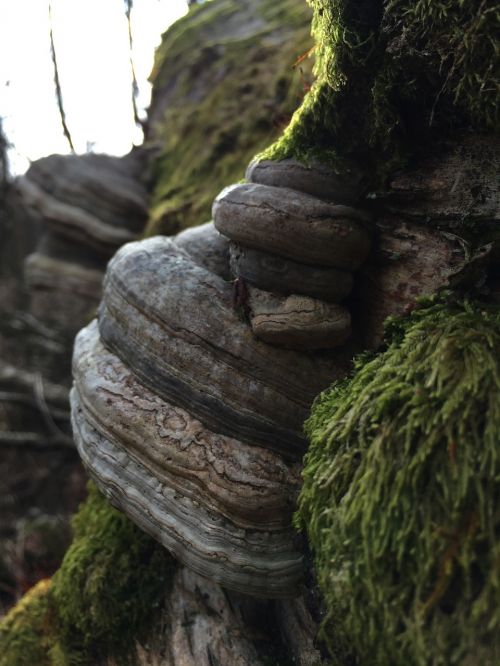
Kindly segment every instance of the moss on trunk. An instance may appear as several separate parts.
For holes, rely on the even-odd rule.
[[[420,306],[408,319],[389,322],[387,349],[378,355],[359,358],[353,376],[320,395],[306,425],[311,445],[305,459],[304,484],[300,498],[300,523],[306,527],[314,553],[318,580],[329,612],[322,632],[337,663],[394,666],[450,666],[454,664],[498,664],[500,657],[500,548],[500,463],[498,443],[500,428],[500,310],[480,304],[440,301]]]
[[[316,39],[316,83],[282,137],[263,154],[266,158],[279,159],[294,156],[305,162],[316,156],[341,170],[345,168],[345,159],[354,159],[365,166],[374,187],[382,185],[388,175],[419,151],[426,151],[435,140],[445,138],[448,132],[460,128],[498,130],[499,85],[494,75],[499,65],[498,41],[495,36],[500,28],[500,11],[484,0],[436,0],[308,0],[314,9],[313,32]]]
[[[154,88],[147,141],[160,145],[160,152],[155,164],[153,201],[146,236],[161,233],[173,234],[184,228],[200,224],[210,219],[213,199],[224,186],[242,178],[247,164],[254,155],[278,137],[303,99],[304,89],[310,82],[310,67],[307,60],[294,69],[294,62],[311,47],[310,27],[311,13],[304,0],[258,0],[239,2],[232,0],[216,0],[195,8],[167,31],[157,52],[152,78]]]

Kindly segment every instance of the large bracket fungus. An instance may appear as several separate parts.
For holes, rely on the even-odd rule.
[[[302,555],[295,546],[291,519],[298,491],[300,461],[306,448],[302,427],[314,398],[334,380],[345,376],[354,353],[360,348],[358,331],[350,338],[350,313],[342,302],[357,279],[353,275],[366,260],[375,226],[380,244],[361,272],[354,305],[362,302],[374,345],[386,315],[385,302],[396,312],[425,290],[439,288],[463,264],[454,239],[402,219],[387,228],[383,217],[373,225],[368,214],[343,201],[322,192],[323,199],[290,187],[288,175],[284,187],[278,186],[284,167],[278,164],[272,185],[253,183],[226,188],[214,203],[215,221],[172,237],[156,237],[123,246],[108,264],[99,318],[78,335],[74,355],[73,423],[78,450],[93,479],[113,503],[190,568],[228,588],[256,596],[276,598],[299,595],[303,573]],[[418,273],[425,278],[416,293],[403,291],[399,300],[393,301],[394,283],[416,270],[412,258],[423,243],[452,260],[445,270],[433,270],[422,261]],[[402,260],[381,262],[381,243],[388,239]],[[340,197],[338,176],[331,171],[332,187]],[[377,276],[375,299],[373,283],[370,272]],[[297,276],[288,282],[282,275]]]
[[[161,542],[186,566],[230,589],[261,597],[279,598],[299,595],[303,571],[302,555],[295,546],[291,519],[299,486],[300,460],[306,448],[302,426],[314,397],[345,371],[353,350],[331,349],[347,339],[351,325],[348,311],[336,302],[351,288],[351,274],[367,257],[371,231],[367,215],[357,209],[325,202],[297,191],[272,186],[250,185],[237,188],[241,193],[250,189],[272,195],[273,209],[264,205],[256,213],[262,231],[288,220],[301,236],[303,227],[319,229],[317,239],[309,243],[309,253],[318,254],[310,266],[311,281],[323,294],[328,276],[339,277],[340,286],[325,287],[331,301],[319,300],[313,285],[313,296],[262,291],[260,280],[248,286],[246,304],[235,303],[235,283],[230,277],[230,265],[239,265],[233,248],[230,262],[230,242],[209,224],[173,238],[157,237],[123,246],[109,263],[98,319],[78,334],[74,354],[73,424],[78,450],[92,477],[109,498],[138,525]],[[274,268],[280,261],[279,233],[273,246],[270,233],[259,235],[255,245],[269,247],[271,260],[263,263]],[[301,242],[289,236],[294,258],[284,258],[286,270],[300,272]],[[224,192],[215,205],[216,225],[220,225],[227,204]],[[276,311],[266,319],[266,309],[270,305]],[[249,307],[251,327],[244,314]]]
[[[215,228],[211,225],[175,238],[159,238],[123,247],[109,265],[99,320],[80,333],[74,355],[73,419],[78,448],[91,474],[113,503],[193,570],[174,590],[181,597],[200,573],[225,587],[256,596],[289,597],[300,593],[302,558],[293,541],[290,523],[304,441],[301,425],[315,395],[337,378],[343,378],[317,399],[307,428],[312,444],[305,462],[300,510],[308,529],[317,578],[306,585],[308,592],[323,592],[326,647],[335,664],[498,664],[498,473],[498,307],[489,308],[499,292],[497,179],[498,141],[470,132],[494,129],[492,71],[496,14],[484,10],[484,3],[374,2],[312,0],[317,80],[280,139],[248,168],[247,182],[224,190],[214,206]],[[185,158],[200,179],[215,172],[213,160],[197,154],[211,141],[190,134],[196,153],[170,150],[159,171],[186,175]],[[159,186],[153,221],[168,217],[171,231],[185,211],[174,188]],[[386,348],[357,360],[355,377],[345,378],[356,351],[378,349],[388,315],[404,315],[390,321]],[[199,657],[189,641],[189,651],[202,664],[237,662],[240,644],[225,658]],[[219,151],[244,134],[223,124]],[[280,613],[305,601],[305,595],[291,603],[270,603]],[[320,663],[322,655],[299,659],[291,641],[294,663]],[[205,602],[214,583],[193,583]],[[425,308],[417,299],[440,291],[447,290]],[[376,220],[355,208],[363,198]],[[245,92],[224,90],[223,98],[231,101]],[[298,625],[286,618],[286,641]],[[256,132],[231,109],[231,117]],[[183,101],[183,118],[193,118]],[[269,602],[250,600],[260,610]],[[161,639],[163,652],[173,633]],[[351,165],[362,164],[366,177]],[[207,604],[201,614],[214,616]],[[196,185],[196,200],[205,201]],[[178,615],[179,603],[168,610]]]

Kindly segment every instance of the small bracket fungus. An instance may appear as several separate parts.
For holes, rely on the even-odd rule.
[[[368,256],[373,230],[370,214],[351,205],[360,195],[362,188],[362,176],[352,174],[350,180],[319,164],[307,166],[291,159],[276,162],[253,161],[246,172],[250,182],[225,188],[215,200],[213,210],[215,227],[230,240],[231,271],[237,280],[242,279],[253,286],[249,309],[249,318],[254,336],[270,344],[300,350],[328,349],[344,344],[351,332],[350,315],[345,308],[337,304],[349,295],[353,282],[352,273],[360,268]]]

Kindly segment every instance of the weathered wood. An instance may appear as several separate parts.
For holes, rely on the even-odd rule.
[[[392,181],[384,203],[388,210],[409,216],[425,220],[427,226],[431,221],[451,224],[459,230],[461,225],[482,221],[499,222],[500,216],[500,140],[498,136],[472,134],[458,137],[437,154],[422,158],[414,169],[398,174]]]
[[[165,596],[164,606],[148,635],[134,646],[134,663],[140,666],[273,666],[278,664],[291,663],[301,666],[320,666],[323,662],[320,653],[314,646],[314,639],[317,629],[306,608],[303,599],[299,598],[276,603],[254,599],[228,591],[183,567],[179,567],[174,576],[172,584]],[[100,666],[119,666],[114,658],[110,658]]]
[[[359,273],[351,304],[353,308],[353,325],[359,332],[364,347],[375,348],[382,342],[385,319],[391,315],[402,315],[414,306],[417,299],[422,296],[431,295],[441,288],[446,287],[455,273],[464,267],[466,250],[460,239],[432,228],[406,221],[400,218],[388,216],[377,221],[377,234],[371,258]]]
[[[281,630],[283,643],[288,646],[289,652],[293,657],[293,663],[299,666],[320,666],[323,662],[321,654],[316,645],[316,641],[319,627],[310,614],[303,597],[298,597],[290,600],[278,602],[276,612],[278,623]]]
[[[165,607],[147,639],[135,645],[137,666],[265,666],[277,661],[272,657],[280,652],[279,638],[271,604],[243,598],[231,593],[185,568],[179,568],[174,577],[171,589],[166,595]],[[105,661],[105,666],[118,666],[114,658]]]

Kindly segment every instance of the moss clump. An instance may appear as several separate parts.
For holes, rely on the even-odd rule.
[[[387,349],[378,355],[358,360],[353,377],[335,385],[318,397],[306,426],[311,445],[305,459],[304,484],[299,503],[299,519],[307,529],[314,555],[318,579],[328,610],[323,632],[335,662],[382,666],[451,666],[455,664],[492,666],[500,661],[500,311],[465,302],[449,304],[430,303],[415,311],[406,321],[391,324]]]
[[[500,11],[485,0],[315,0],[309,0],[314,10],[313,31],[316,41],[316,83],[282,137],[263,154],[266,158],[279,159],[294,156],[305,162],[316,156],[342,170],[345,158],[358,160],[373,175],[372,185],[381,185],[388,174],[419,150],[428,149],[430,142],[446,136],[447,130],[468,127],[497,130],[500,89],[495,74],[499,64],[498,32],[500,28]]]
[[[50,602],[50,580],[42,580],[34,586],[6,616],[0,624],[0,666],[25,666],[29,664],[40,666],[50,666],[54,663],[49,656],[49,652],[53,638],[52,633]]]
[[[40,666],[73,666],[93,663],[112,655],[118,663],[133,663],[135,642],[147,630],[167,591],[175,565],[170,555],[156,542],[136,527],[122,514],[111,506],[90,483],[88,498],[73,519],[74,538],[59,570],[54,576],[51,584],[45,583],[36,587],[13,609],[0,626],[0,666],[24,666],[31,663]],[[28,661],[24,655],[35,655]]]
[[[140,636],[167,590],[174,566],[172,558],[159,544],[134,525],[126,516],[111,506],[91,484],[88,499],[73,519],[74,539],[64,559],[60,569],[54,576],[52,594],[59,617],[63,642],[74,652],[97,656],[107,654],[118,656],[130,653],[132,647],[131,642]]]
[[[293,64],[312,44],[310,33],[311,12],[304,0],[258,0],[237,3],[232,0],[215,0],[196,8],[167,31],[157,52],[152,78],[153,92],[147,141],[161,146],[155,168],[151,220],[145,234],[174,233],[183,228],[200,224],[210,219],[213,199],[223,187],[242,178],[247,164],[255,154],[277,138],[302,100],[310,69],[307,60],[294,69]]]

